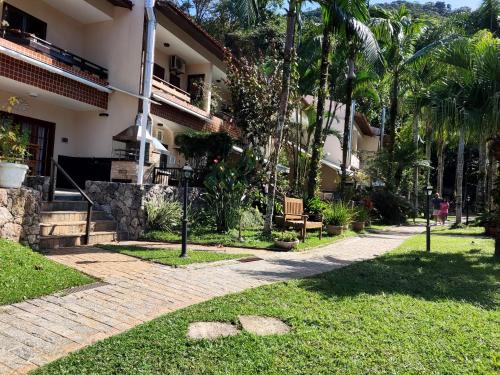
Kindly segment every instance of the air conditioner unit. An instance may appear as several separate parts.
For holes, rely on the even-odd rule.
[[[175,56],[171,56],[170,61],[170,71],[173,71],[179,74],[185,73],[185,68],[186,64],[184,60],[183,59],[179,57],[174,55]]]

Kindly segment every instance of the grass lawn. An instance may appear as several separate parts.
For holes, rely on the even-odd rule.
[[[99,245],[101,248],[140,258],[146,260],[171,266],[183,266],[198,263],[205,263],[226,260],[237,259],[250,256],[249,254],[233,254],[210,251],[194,250],[188,250],[188,258],[180,258],[180,250],[174,249],[153,249],[136,246],[104,245]]]
[[[206,229],[192,229],[189,233],[189,243],[193,244],[208,245],[219,245],[231,247],[253,248],[264,249],[275,249],[274,242],[262,237],[261,230],[245,230],[242,234],[245,241],[243,242],[239,241],[237,231],[232,231],[228,233],[215,233],[214,231]],[[317,232],[308,232],[306,238],[306,242],[301,242],[296,249],[299,251],[329,244],[345,238],[357,235],[351,231],[346,231],[343,235],[337,236],[330,236],[325,232],[323,232],[323,237],[320,241]],[[180,243],[181,239],[180,234],[176,232],[156,231],[150,231],[143,236],[144,240],[158,241],[176,243]]]
[[[402,373],[443,374],[499,373],[500,313],[496,304],[499,267],[492,259],[493,241],[473,236],[433,236],[433,252],[425,254],[425,236],[419,235],[408,240],[399,249],[373,260],[359,263],[312,278],[274,284],[219,298],[169,314],[117,336],[103,341],[38,370],[37,374],[328,374]],[[281,318],[292,327],[292,332],[282,336],[258,337],[248,333],[212,341],[190,341],[185,338],[188,324],[194,321],[226,321],[236,323],[239,314],[257,314]]]
[[[68,288],[94,282],[94,279],[75,270],[52,261],[28,248],[8,240],[0,239],[0,305],[15,303],[20,301],[45,295]]]

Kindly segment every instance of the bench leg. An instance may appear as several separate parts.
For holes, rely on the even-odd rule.
[[[319,239],[322,240],[323,231],[323,227],[320,227],[319,235]]]

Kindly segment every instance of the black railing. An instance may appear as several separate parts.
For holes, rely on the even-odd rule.
[[[175,167],[155,167],[153,173],[153,183],[174,186],[179,185],[183,178],[183,168]],[[205,169],[194,169],[190,182],[191,187],[203,187],[203,182],[208,171]]]
[[[31,34],[17,30],[7,29],[0,29],[0,36],[5,39],[17,44],[22,45],[30,49],[41,53],[67,65],[78,68],[82,71],[95,75],[102,79],[106,80],[108,77],[108,70],[79,56],[67,51]]]
[[[56,177],[58,170],[63,175],[88,203],[87,210],[86,226],[85,235],[85,244],[89,244],[90,240],[91,218],[92,214],[92,210],[94,203],[88,196],[69,175],[52,157],[51,162],[51,172],[49,190],[49,202],[53,202],[55,193],[56,181]]]

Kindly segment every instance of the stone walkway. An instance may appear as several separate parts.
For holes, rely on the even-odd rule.
[[[166,313],[219,296],[279,281],[309,276],[345,266],[353,262],[373,258],[397,247],[409,236],[422,231],[423,227],[399,227],[389,231],[343,240],[321,248],[304,252],[290,253],[279,253],[262,250],[258,253],[260,260],[246,263],[231,261],[200,267],[173,268],[143,261],[124,255],[96,248],[60,249],[50,254],[49,258],[78,269],[99,278],[102,282],[62,293],[0,307],[0,374],[21,374],[102,339],[119,333]]]

